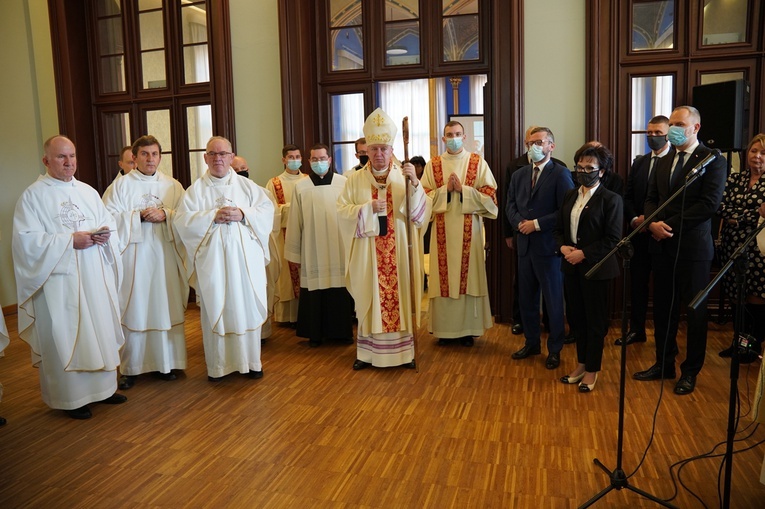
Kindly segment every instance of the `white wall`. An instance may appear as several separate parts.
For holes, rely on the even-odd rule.
[[[278,6],[276,1],[230,0],[231,21],[231,38],[232,50],[237,154],[244,157],[250,166],[250,178],[264,186],[268,179],[282,172],[281,151],[284,144],[283,135]]]
[[[7,306],[16,303],[16,293],[11,254],[12,220],[15,205],[22,191],[45,171],[41,161],[43,139],[57,133],[58,121],[56,107],[47,4],[47,0],[3,0],[3,14],[0,18],[0,74],[0,110],[2,114],[0,125],[0,176],[2,183],[0,190],[0,305]]]
[[[585,0],[524,0],[524,26],[525,124],[549,127],[555,136],[556,144],[554,156],[572,166],[574,152],[586,141],[585,136],[585,33],[586,25]]]

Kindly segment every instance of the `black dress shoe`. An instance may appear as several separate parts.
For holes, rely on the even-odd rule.
[[[646,370],[637,372],[633,374],[633,378],[640,381],[648,381],[664,379],[676,379],[676,374],[673,366],[666,368],[663,373],[660,364],[655,364]]]
[[[734,348],[735,347],[731,346],[719,352],[718,355],[723,358],[728,358],[732,357],[733,352]]]
[[[366,362],[356,359],[353,365],[353,370],[361,370],[366,368],[370,366],[372,364],[367,362]]]
[[[572,334],[574,333],[570,333],[564,337],[564,344],[571,344],[576,343],[577,339],[576,335]]]
[[[312,338],[310,339],[309,340],[309,345],[311,348],[315,348],[321,345],[323,340]]]
[[[512,334],[517,335],[523,334],[523,328],[521,324],[516,324],[512,326],[511,330]]]
[[[65,410],[65,413],[71,418],[81,420],[88,419],[92,417],[92,413],[87,405],[86,405],[79,408],[70,410]]]
[[[416,365],[415,360],[412,360],[411,362],[403,364],[402,366],[407,369],[416,369]]]
[[[549,353],[545,363],[546,369],[552,370],[558,368],[560,365],[560,352],[555,352],[553,353]]]
[[[177,375],[171,371],[167,373],[158,373],[158,377],[162,380],[169,381],[173,381],[177,379]]]
[[[257,371],[250,370],[248,374],[249,378],[254,379],[259,379],[263,378],[263,370]]]
[[[135,383],[137,376],[129,375],[124,375],[120,377],[118,384],[118,388],[121,390],[127,390],[133,387]]]
[[[626,337],[626,344],[629,345],[635,343],[647,342],[647,339],[645,333],[629,332]],[[622,338],[617,338],[614,344],[618,346],[622,346]]]
[[[207,377],[209,382],[219,382],[223,380],[223,377],[213,377],[208,375],[208,377]]]
[[[354,343],[354,339],[352,338],[343,338],[340,340],[342,344],[349,345],[353,345]]]
[[[437,344],[439,345],[437,346],[445,346],[449,344],[449,340],[446,338],[438,338]]]
[[[127,401],[127,397],[121,394],[115,393],[113,395],[99,402],[100,403],[113,405],[125,403]]]
[[[467,336],[460,338],[460,344],[463,346],[470,347],[474,346],[474,338],[471,336]]]
[[[694,391],[696,382],[696,375],[682,375],[676,384],[674,390],[675,394],[682,395],[690,394]]]
[[[7,422],[6,418],[0,417],[0,426],[4,426]]]
[[[526,345],[511,355],[511,358],[516,360],[523,359],[533,355],[537,355],[541,354],[541,348],[539,345],[533,346]]]

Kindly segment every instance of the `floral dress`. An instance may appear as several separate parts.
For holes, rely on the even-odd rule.
[[[722,217],[723,223],[720,239],[721,262],[725,264],[757,225],[760,217],[758,211],[759,206],[765,201],[765,178],[760,178],[749,190],[750,172],[746,170],[739,173],[732,173],[728,179],[722,202],[718,214]],[[765,299],[765,256],[758,250],[757,243],[753,241],[748,248],[749,262],[747,274],[747,295],[756,295]],[[733,270],[729,270],[722,283],[724,290],[729,298],[735,302],[736,298],[736,291]],[[738,223],[730,224],[730,219],[735,219]]]

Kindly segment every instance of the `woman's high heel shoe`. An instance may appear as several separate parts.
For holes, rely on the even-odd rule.
[[[578,388],[579,392],[582,393],[592,392],[594,389],[597,382],[597,372],[595,378],[595,380],[591,383],[593,384],[585,384],[584,382],[580,382]]]
[[[580,382],[584,376],[584,372],[583,371],[580,375],[574,376],[566,375],[560,378],[560,382],[566,384],[576,384]]]

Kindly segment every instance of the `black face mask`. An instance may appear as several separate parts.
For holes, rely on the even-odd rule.
[[[580,185],[590,188],[594,186],[600,179],[599,171],[594,171],[590,173],[582,172],[576,172],[576,178]]]
[[[656,151],[662,148],[666,145],[667,141],[666,135],[661,135],[659,136],[647,136],[647,142],[652,151]]]
[[[361,166],[365,166],[369,160],[368,155],[361,155],[359,158],[360,164]]]
[[[249,173],[248,171],[245,171],[237,173],[237,175],[247,178],[249,177]]]

